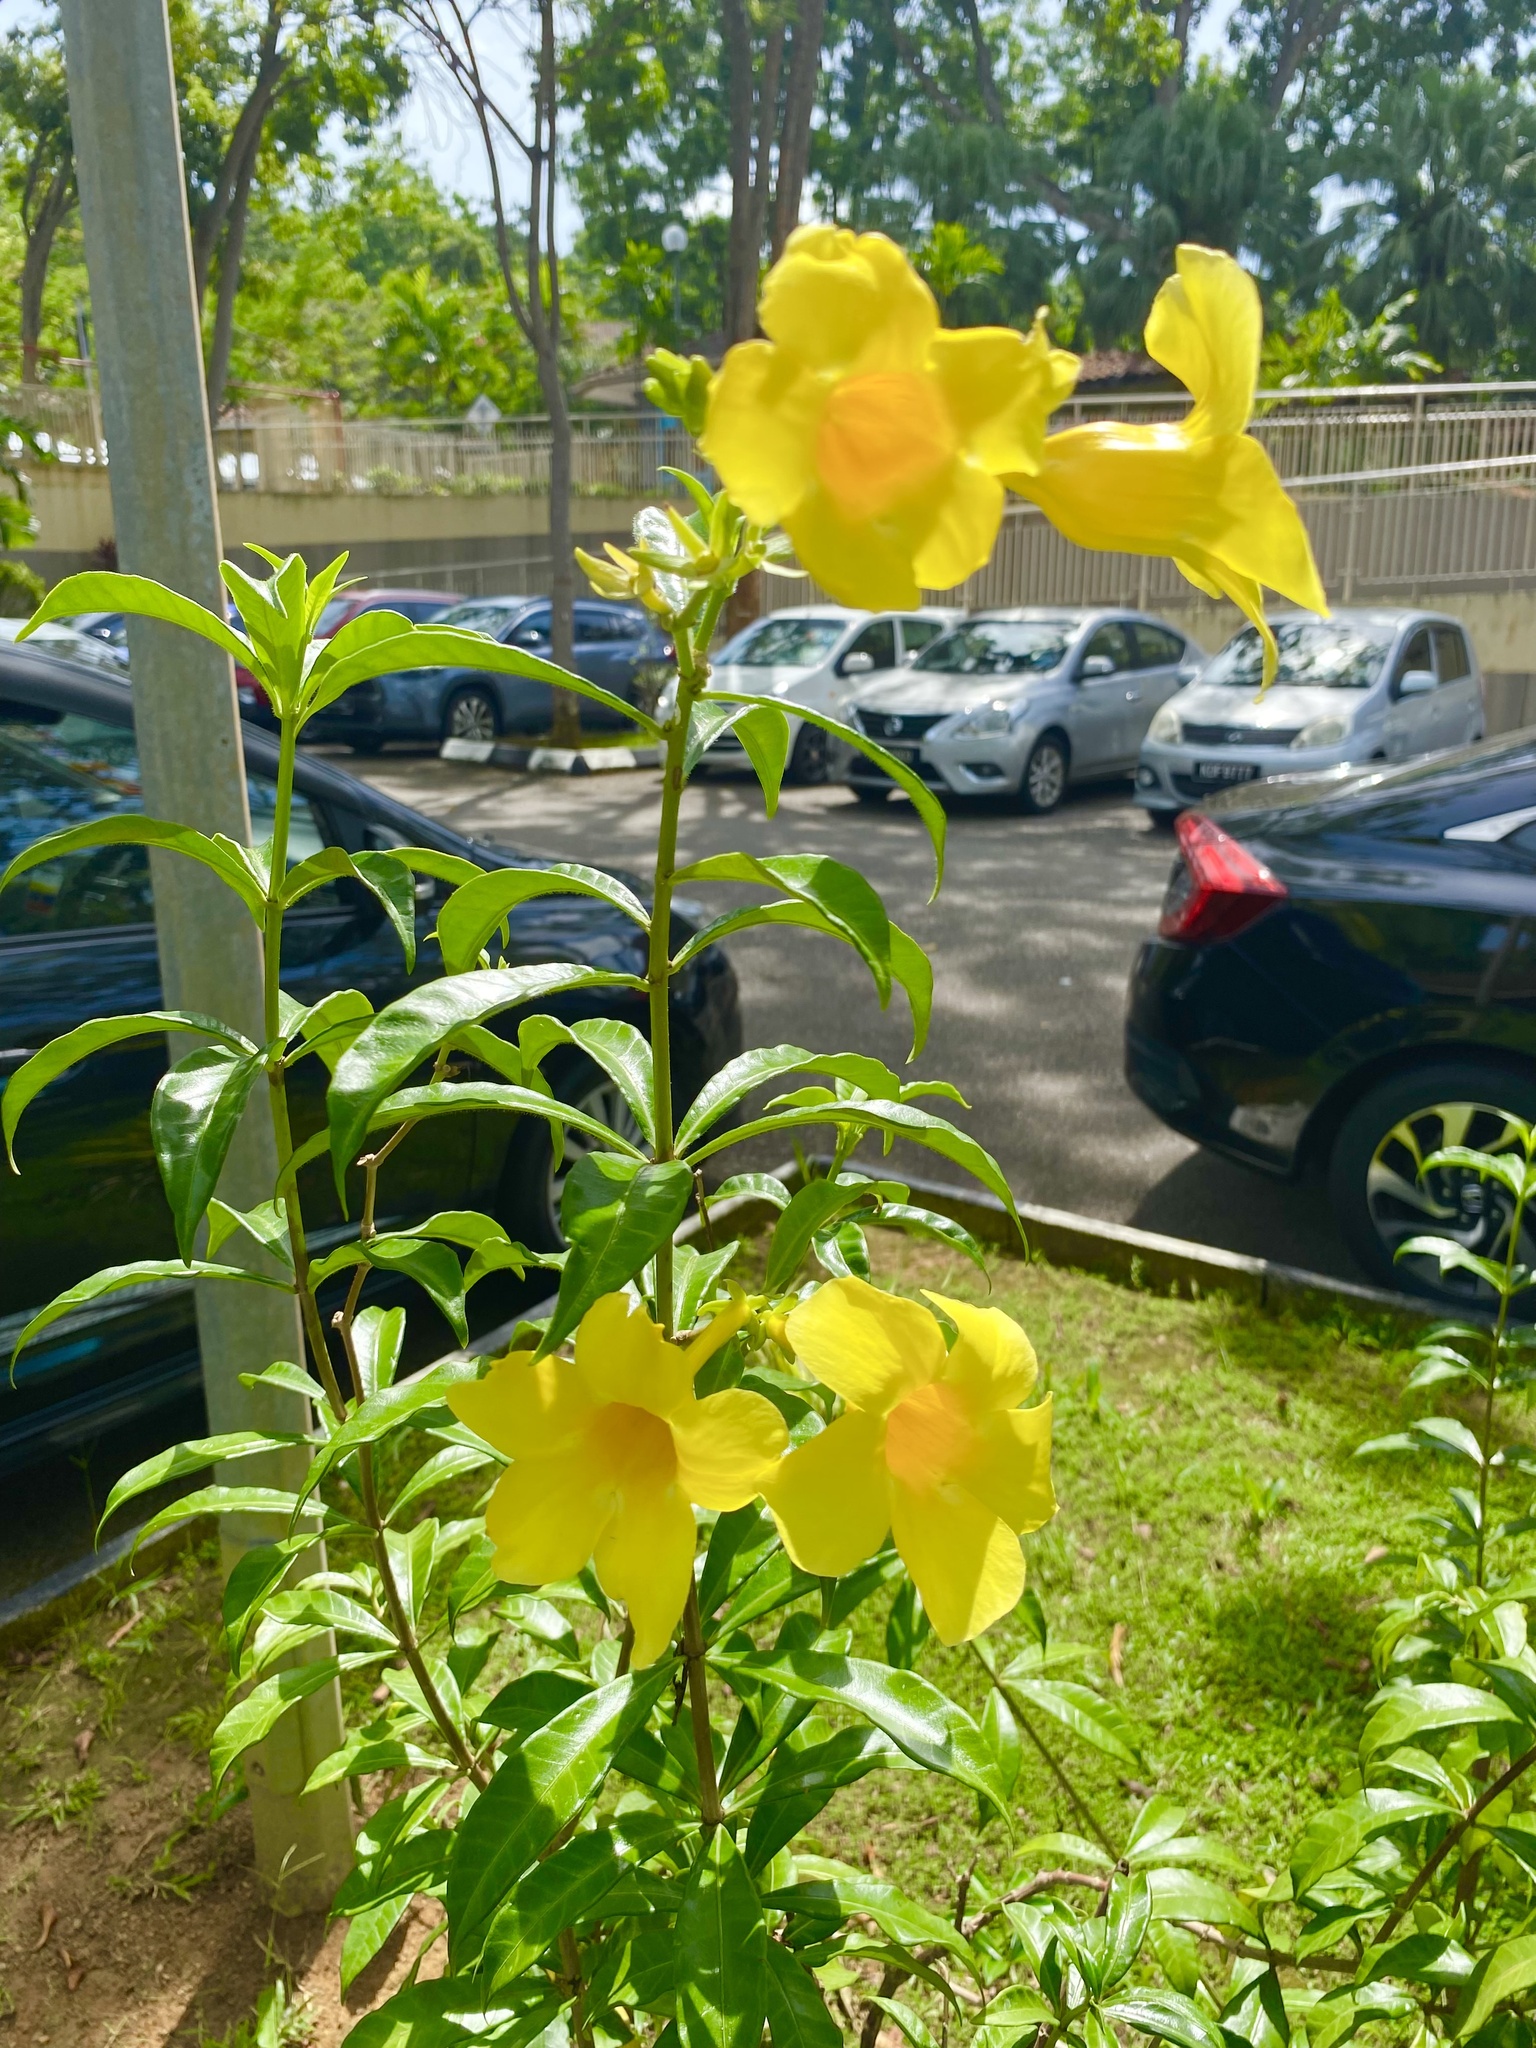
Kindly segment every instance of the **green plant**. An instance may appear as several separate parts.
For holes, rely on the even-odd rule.
[[[197,2048],[303,2048],[314,2036],[314,2022],[306,2000],[293,1992],[285,1980],[280,1978],[262,1991],[251,2019],[239,2021],[216,2036],[200,2030]]]
[[[45,586],[42,577],[24,564],[10,561],[0,561],[0,617],[27,617],[44,597]]]
[[[9,1825],[13,1830],[40,1819],[48,1821],[56,1833],[62,1832],[72,1821],[87,1816],[103,1795],[104,1789],[98,1772],[91,1767],[70,1778],[59,1782],[47,1777],[39,1778],[26,1801],[8,1809]]]

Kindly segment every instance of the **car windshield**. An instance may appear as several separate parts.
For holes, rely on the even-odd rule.
[[[347,617],[357,603],[357,599],[352,594],[331,598],[323,609],[315,630],[316,637],[326,637],[335,632]]]
[[[1392,631],[1333,622],[1281,622],[1274,629],[1279,652],[1275,683],[1317,688],[1367,689],[1376,682],[1393,639]],[[1256,629],[1249,627],[1237,634],[1209,663],[1199,681],[1256,691],[1262,681],[1262,642]]]
[[[846,621],[809,618],[773,617],[747,629],[723,650],[721,661],[749,667],[783,666],[801,668],[815,667],[828,655],[846,629]]]
[[[980,621],[956,628],[925,649],[913,666],[920,671],[969,675],[1045,673],[1059,666],[1067,651],[1067,637],[1061,626],[1048,622],[1018,622]]]
[[[495,637],[503,631],[518,606],[479,601],[470,601],[447,609],[434,623],[482,633]]]

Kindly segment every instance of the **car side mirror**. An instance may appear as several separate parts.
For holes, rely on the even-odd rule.
[[[1090,654],[1084,658],[1079,672],[1081,681],[1103,678],[1115,674],[1115,662],[1106,655]]]
[[[873,656],[864,650],[854,650],[845,655],[840,665],[840,673],[845,676],[869,674],[874,671],[876,664]]]
[[[918,659],[921,649],[913,647],[904,649],[902,660],[902,666],[913,666]]]
[[[1436,677],[1432,672],[1422,669],[1412,669],[1403,674],[1398,683],[1398,696],[1404,698],[1425,695],[1435,690],[1437,686]]]

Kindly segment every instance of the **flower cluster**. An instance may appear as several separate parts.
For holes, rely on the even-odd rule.
[[[794,1308],[781,1327],[800,1368],[841,1402],[831,1422],[790,1449],[785,1421],[767,1397],[738,1386],[697,1398],[695,1372],[746,1320],[745,1301],[726,1308],[688,1345],[670,1342],[637,1301],[610,1294],[586,1313],[569,1361],[517,1351],[448,1395],[455,1415],[513,1461],[496,1485],[485,1518],[502,1578],[530,1586],[570,1577],[591,1560],[607,1593],[626,1604],[634,1634],[633,1662],[643,1666],[662,1655],[681,1618],[693,1577],[696,1509],[728,1511],[762,1495],[796,1564],[820,1576],[842,1575],[879,1549],[890,1532],[940,1638],[950,1645],[979,1633],[1013,1608],[1025,1586],[1019,1535],[1040,1527],[1055,1511],[1050,1476],[1050,1402],[1024,1408],[1038,1371],[1026,1334],[1002,1312],[928,1295],[955,1333],[949,1345],[941,1321],[918,1304],[849,1277],[829,1282]]]

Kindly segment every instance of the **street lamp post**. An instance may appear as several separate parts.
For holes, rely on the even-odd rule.
[[[674,340],[680,343],[682,333],[681,310],[681,259],[690,244],[687,228],[679,222],[671,222],[662,229],[661,246],[672,260]]]

